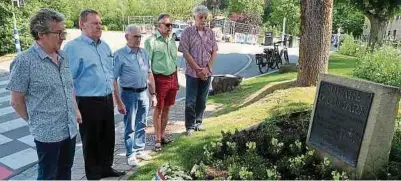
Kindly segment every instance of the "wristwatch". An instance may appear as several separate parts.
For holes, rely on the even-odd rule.
[[[156,93],[150,93],[150,95],[155,95],[156,97]]]

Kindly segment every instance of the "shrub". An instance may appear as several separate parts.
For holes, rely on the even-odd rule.
[[[12,18],[12,14],[10,10],[10,6],[7,4],[1,1],[0,6],[0,56],[11,52],[15,51],[15,46],[13,40],[13,29]]]
[[[66,28],[73,28],[74,26],[74,22],[71,20],[66,20],[65,23]]]
[[[121,27],[116,24],[109,24],[108,27],[109,29],[107,30],[112,31],[121,31]]]
[[[202,162],[206,165],[213,168],[227,171],[224,179],[235,180],[272,180],[283,179],[287,180],[300,179],[304,180],[319,179],[347,179],[347,174],[335,170],[327,159],[319,159],[314,151],[309,149],[305,143],[308,129],[311,110],[310,106],[301,106],[289,109],[280,113],[276,112],[274,117],[262,123],[258,127],[249,130],[237,131],[233,134],[229,132],[222,132],[223,138],[218,142],[214,142],[204,147],[204,155]],[[210,174],[203,172],[192,177],[199,180],[208,179],[215,179]],[[206,169],[198,169],[203,171]]]
[[[359,58],[358,62],[359,61],[353,71],[353,76],[379,83],[396,86],[401,86],[401,60],[400,55],[397,49],[387,46],[385,46],[373,52],[367,53]]]
[[[222,132],[223,138],[219,141],[213,142],[205,146],[202,160],[200,165],[195,165],[191,172],[192,178],[199,180],[212,179],[227,180],[292,180],[296,179],[309,180],[320,180],[324,179],[337,180],[348,179],[348,173],[335,169],[327,158],[320,159],[313,150],[308,148],[305,143],[307,134],[311,110],[309,106],[299,106],[297,107],[289,108],[284,111],[274,113],[274,117],[262,123],[257,127],[249,130],[237,131],[233,134],[229,132]],[[393,139],[388,166],[382,172],[378,174],[376,179],[386,179],[397,180],[401,179],[401,116],[398,116],[396,122],[394,139]]]
[[[0,56],[5,54],[10,53],[16,52],[14,41],[13,28],[13,17],[10,4],[4,2],[0,2]],[[19,33],[21,49],[24,50],[31,46],[33,41],[30,35],[28,23],[29,19],[27,16],[30,15],[28,10],[23,9],[20,11],[15,11],[16,14],[17,26]]]
[[[346,35],[341,36],[339,52],[340,53],[344,55],[352,56],[356,56],[359,50],[359,46],[355,43],[355,38],[354,40],[353,36],[345,34]]]

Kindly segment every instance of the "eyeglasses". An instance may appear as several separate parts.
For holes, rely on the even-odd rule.
[[[58,34],[61,38],[65,38],[67,34],[67,32],[61,31],[56,32],[48,31],[50,32],[45,32],[47,33]]]
[[[171,23],[160,23],[163,24],[167,27],[169,28],[173,26],[172,25]]]

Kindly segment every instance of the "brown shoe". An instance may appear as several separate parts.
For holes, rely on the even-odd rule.
[[[163,138],[161,140],[161,144],[164,145],[166,145],[174,141],[169,139]]]

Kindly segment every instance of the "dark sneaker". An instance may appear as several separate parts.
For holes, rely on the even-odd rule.
[[[196,126],[195,131],[206,131],[206,129],[201,126],[197,127]]]
[[[116,169],[111,168],[110,170],[102,173],[102,178],[113,177],[119,177],[125,175],[125,172],[114,170]]]

